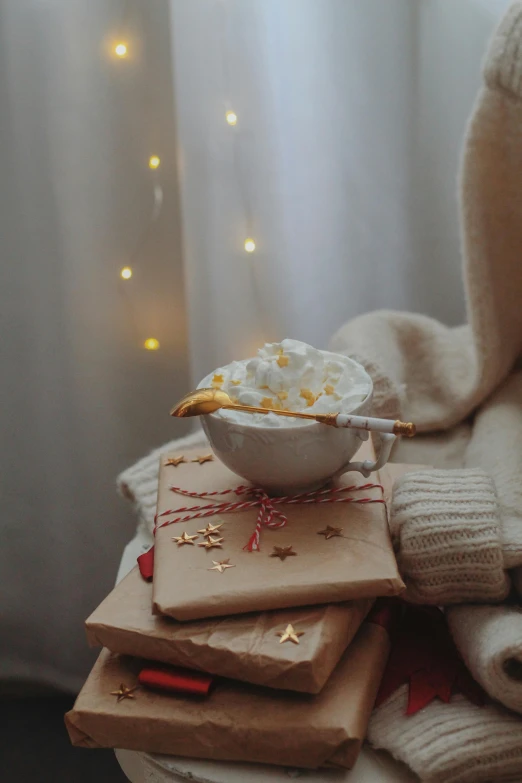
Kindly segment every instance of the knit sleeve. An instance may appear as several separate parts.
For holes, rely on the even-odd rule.
[[[408,699],[408,685],[403,685],[386,701],[372,713],[368,729],[368,740],[374,747],[385,749],[396,758],[409,766],[424,783],[477,783],[520,780],[522,765],[522,722],[519,716],[493,703],[478,707],[459,694],[453,696],[449,704],[436,699],[413,715],[405,715]]]
[[[330,344],[331,350],[351,356],[365,366],[374,383],[374,415],[391,418],[406,418],[415,422],[418,432],[444,431],[463,421],[490,390],[481,387],[476,376],[476,356],[470,326],[450,328],[427,316],[390,311],[380,311],[360,316],[345,324],[333,337]]]
[[[493,482],[484,471],[477,469],[462,470],[428,470],[404,475],[395,484],[390,511],[390,525],[400,572],[407,586],[405,597],[415,603],[442,605],[471,602],[498,602],[505,598],[509,590],[509,580],[504,571],[499,524],[499,510]]]
[[[505,383],[501,385],[476,414],[469,443],[465,455],[465,466],[471,468],[479,468],[485,471],[493,481],[498,497],[504,568],[511,569],[522,566],[522,371],[512,373]]]

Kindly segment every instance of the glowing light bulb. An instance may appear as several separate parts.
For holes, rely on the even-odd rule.
[[[145,349],[150,351],[154,351],[159,349],[160,345],[159,341],[155,338],[149,338],[144,341],[144,345]]]
[[[225,115],[226,120],[229,125],[234,126],[236,125],[237,121],[237,115],[232,111],[227,111]]]
[[[254,240],[251,238],[247,238],[244,243],[244,248],[246,252],[251,253],[256,249],[256,245]]]
[[[154,155],[149,158],[149,164],[148,164],[151,169],[156,169],[159,167],[160,163],[160,158],[156,155]]]
[[[114,50],[117,56],[121,57],[125,57],[128,51],[127,46],[125,43],[121,42],[116,45]]]
[[[126,280],[127,280],[131,278],[133,273],[132,274],[132,269],[129,267],[123,267],[120,272],[120,277]]]

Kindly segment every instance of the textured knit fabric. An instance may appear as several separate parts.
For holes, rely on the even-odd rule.
[[[477,601],[502,601],[509,592],[509,580],[504,571],[499,528],[498,505],[492,480],[480,469],[464,470],[431,470],[403,475],[395,484],[390,512],[390,524],[400,570],[407,585],[406,598],[417,603],[439,605]]]
[[[522,372],[512,373],[509,378],[480,409],[475,418],[471,439],[465,454],[465,466],[481,467],[491,476],[495,484],[499,505],[503,554],[505,567],[509,569],[522,565]]]
[[[410,596],[432,600],[433,586],[419,564],[435,557],[441,602],[497,600],[505,588],[499,566],[499,538],[504,568],[511,570],[513,584],[522,596],[522,281],[522,2],[511,6],[494,37],[485,61],[484,82],[466,136],[460,191],[461,227],[468,326],[450,329],[426,317],[384,311],[356,319],[341,329],[332,342],[331,349],[355,355],[367,366],[377,388],[376,406],[391,388],[397,416],[414,420],[422,434],[451,429],[474,413],[462,466],[487,473],[494,483],[498,507],[472,519],[477,499],[470,499],[465,520],[458,521],[454,512],[442,519],[439,502],[426,501],[416,527],[413,513],[403,502],[413,479],[397,487],[393,524],[398,556]],[[406,688],[401,689],[373,713],[368,738],[409,765],[423,780],[478,783],[486,781],[522,780],[522,719],[499,706],[476,707],[457,695],[448,706],[437,700],[414,716],[405,717]],[[502,606],[449,606],[450,627],[460,651],[475,677],[494,698],[515,709],[520,709],[519,665],[520,651],[519,609]],[[445,447],[439,436],[428,435],[417,444],[401,443],[400,460],[446,467],[457,462],[446,463],[440,447],[430,459],[430,440]],[[452,556],[470,552],[465,533],[471,528],[480,534],[480,551],[445,568]],[[490,566],[480,574],[475,597],[465,597],[478,564]],[[433,487],[422,489],[422,495],[437,494],[445,480],[441,473],[433,475]],[[458,480],[459,470],[445,472],[448,487]],[[439,531],[430,537],[430,521]]]
[[[490,696],[511,709],[522,714],[522,607],[510,605],[498,607],[476,605],[448,607],[446,615],[449,627],[466,664],[473,676]]]
[[[460,194],[464,274],[469,325],[452,330],[424,316],[381,312],[356,319],[342,328],[333,341],[333,349],[356,355],[370,370],[377,390],[376,405],[387,395],[396,406],[395,415],[413,419],[421,432],[449,429],[476,411],[470,438],[463,459],[464,466],[484,469],[493,479],[499,503],[500,534],[505,568],[515,569],[522,565],[522,372],[513,370],[522,363],[522,264],[519,257],[522,246],[522,50],[522,2],[513,4],[494,36],[485,63],[484,80],[466,136]],[[420,445],[401,444],[399,459],[419,462]],[[441,467],[446,465],[440,449],[431,460],[426,447],[421,461]],[[448,591],[456,580],[450,577],[444,600],[462,600],[458,590],[451,599]],[[449,546],[438,520],[441,548]],[[516,588],[522,584],[522,573],[514,574]],[[453,522],[449,521],[448,536],[454,540]],[[404,568],[413,567],[410,553],[409,563],[401,556]],[[461,570],[468,566],[464,559]]]
[[[406,716],[407,685],[400,688],[383,704],[373,712],[369,725],[368,738],[375,747],[384,748],[409,766],[427,783],[498,783],[522,780],[522,718],[492,703],[480,708],[472,704],[461,695],[455,695],[447,705],[437,699],[414,715]]]
[[[471,436],[464,455],[464,463],[472,471],[447,470],[426,472],[421,479],[409,474],[396,483],[390,516],[397,556],[403,578],[408,586],[407,595],[414,601],[438,604],[499,601],[506,595],[508,580],[501,573],[501,569],[516,569],[522,565],[522,372],[512,374],[477,412]],[[515,588],[522,580],[516,573]]]

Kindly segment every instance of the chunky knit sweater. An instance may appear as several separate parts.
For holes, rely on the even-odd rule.
[[[460,782],[522,780],[522,720],[515,712],[522,713],[522,612],[518,603],[522,591],[522,5],[519,1],[510,8],[493,39],[485,62],[484,81],[466,135],[460,193],[463,260],[468,324],[452,330],[424,316],[384,312],[364,316],[345,325],[332,340],[332,349],[357,357],[374,377],[377,414],[414,419],[423,435],[408,449],[404,443],[397,455],[401,460],[433,465],[437,468],[401,477],[394,488],[390,522],[399,564],[410,601],[445,605],[452,636],[473,675],[494,701],[481,709],[458,695],[448,705],[436,701],[412,717],[404,717],[406,692],[397,691],[371,715],[368,739],[410,765],[423,780]],[[511,585],[515,588],[510,603],[504,603]]]
[[[372,313],[347,323],[333,338],[332,349],[358,357],[374,378],[377,414],[412,418],[422,434],[446,430],[448,434],[422,438],[410,449],[411,461],[435,464],[439,469],[456,463],[475,472],[468,474],[434,472],[421,480],[407,475],[396,485],[394,530],[400,561],[412,600],[423,602],[502,601],[510,584],[500,570],[522,567],[522,369],[522,296],[522,2],[513,4],[495,35],[485,61],[484,81],[469,125],[464,149],[460,194],[464,278],[469,324],[452,329],[423,316],[390,312]],[[444,461],[444,446],[453,447],[456,438],[460,442],[459,460]],[[522,574],[514,574],[515,585],[522,584]],[[438,443],[430,459],[430,449],[422,446]],[[399,458],[409,461],[403,448]]]

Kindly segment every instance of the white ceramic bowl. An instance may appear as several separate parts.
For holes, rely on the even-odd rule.
[[[378,462],[349,463],[362,442],[368,438],[368,431],[334,427],[315,422],[295,426],[269,427],[236,423],[216,413],[202,417],[202,425],[215,454],[230,470],[274,495],[290,494],[317,489],[330,479],[349,470],[356,470],[366,476],[386,462],[394,437],[388,435],[389,443],[382,450]],[[369,378],[370,389],[363,401],[349,412],[356,415],[371,415],[373,387]],[[198,387],[208,386],[208,377]]]

